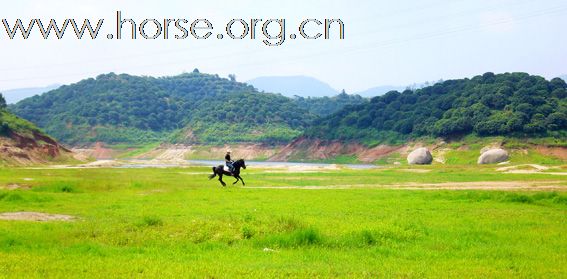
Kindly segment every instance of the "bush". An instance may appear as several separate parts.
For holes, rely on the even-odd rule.
[[[163,222],[159,217],[149,216],[145,216],[138,224],[138,226],[143,227],[163,226]]]

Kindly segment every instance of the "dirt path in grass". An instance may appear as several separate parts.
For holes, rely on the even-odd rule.
[[[567,181],[515,181],[499,182],[489,181],[487,182],[458,182],[436,183],[415,183],[393,184],[384,185],[374,184],[360,184],[324,186],[267,186],[253,187],[247,186],[244,188],[263,189],[298,189],[313,190],[336,189],[367,189],[371,188],[382,189],[422,190],[487,190],[510,191],[515,191],[519,190],[524,191],[567,191]]]
[[[56,214],[52,214],[36,212],[6,212],[4,213],[0,213],[0,220],[21,221],[43,221],[41,222],[50,221],[74,221],[75,217],[68,215]]]
[[[561,168],[558,166],[550,167],[534,164],[521,164],[523,165],[518,165],[506,167],[502,167],[495,170],[503,173],[522,174],[538,174],[559,175],[563,176],[567,175],[567,172],[552,172],[548,170],[558,170]]]

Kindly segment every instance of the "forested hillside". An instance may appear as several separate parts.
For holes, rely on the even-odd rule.
[[[244,141],[259,142],[286,142],[299,135],[308,124],[314,119],[314,115],[299,107],[289,98],[275,94],[260,93],[251,86],[213,75],[196,72],[160,78],[110,74],[102,75],[94,79],[87,79],[20,102],[10,108],[18,115],[35,123],[57,138],[69,144],[86,144],[98,141],[109,143],[141,143],[158,141],[223,143]]]
[[[469,79],[451,80],[416,90],[394,91],[368,100],[356,95],[340,94],[334,97],[315,98],[287,97],[277,94],[261,93],[251,86],[214,75],[196,72],[161,78],[108,74],[62,87],[42,95],[24,100],[10,107],[13,112],[43,128],[46,132],[68,144],[81,145],[99,141],[111,144],[125,143],[130,144],[157,142],[219,144],[241,142],[286,143],[303,134],[309,138],[336,140],[352,140],[370,144],[388,141],[397,141],[420,137],[438,137],[449,138],[472,134],[483,136],[502,135],[520,137],[537,137],[548,136],[563,138],[567,137],[567,84],[559,78],[548,81],[541,77],[520,73],[493,74],[489,73]]]
[[[488,136],[499,135],[525,137],[551,136],[565,138],[567,127],[567,86],[564,80],[558,78],[548,81],[541,77],[520,73],[493,74],[487,73],[470,79],[451,80],[413,91],[409,90],[402,92],[393,91],[381,96],[373,98],[369,103],[345,108],[337,113],[316,121],[306,132],[306,137],[325,139],[355,140],[367,143],[373,143],[384,140],[393,140],[424,136],[449,138],[474,133],[480,136]]]
[[[368,102],[368,100],[358,95],[352,95],[346,94],[343,90],[343,92],[335,96],[331,97],[302,97],[296,96],[294,100],[300,108],[307,110],[312,113],[318,116],[326,116],[336,112],[340,110],[344,107],[350,105],[357,105],[362,104]]]

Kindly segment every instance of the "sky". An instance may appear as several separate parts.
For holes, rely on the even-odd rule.
[[[354,92],[385,85],[405,85],[424,82],[469,77],[488,72],[526,72],[550,78],[567,74],[567,3],[563,0],[424,0],[420,1],[338,0],[307,1],[303,0],[220,1],[216,0],[198,1],[189,0],[175,1],[40,0],[36,1],[19,0],[1,4],[0,17],[12,26],[18,18],[27,26],[30,19],[40,18],[45,24],[52,18],[61,23],[69,17],[81,22],[87,17],[94,23],[100,18],[106,19],[98,39],[76,39],[71,28],[60,41],[54,37],[44,40],[35,25],[34,33],[25,41],[19,34],[13,41],[8,38],[4,25],[0,23],[0,90],[44,86],[52,84],[67,84],[108,72],[155,76],[169,76],[191,71],[196,68],[203,72],[227,76],[233,73],[240,82],[263,76],[289,76],[302,75],[314,77],[330,84],[334,88]],[[139,24],[145,19],[187,19],[191,23],[194,19],[207,18],[214,26],[213,36],[206,40],[146,39],[107,39],[106,34],[116,32],[116,11],[122,11],[122,18],[132,18]],[[286,19],[286,40],[281,46],[269,47],[262,42],[261,30],[257,28],[258,38],[238,40],[216,38],[230,20],[237,19]],[[288,39],[291,34],[297,34],[299,24],[306,19],[341,19],[345,27],[345,39],[339,40],[336,31],[329,40]],[[318,29],[311,24],[307,31],[317,33]],[[276,35],[278,30],[272,25],[269,30]]]

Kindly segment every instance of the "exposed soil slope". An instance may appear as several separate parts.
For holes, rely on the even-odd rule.
[[[49,137],[36,131],[34,131],[27,135],[9,131],[7,136],[0,136],[0,165],[29,165],[49,163],[54,161],[67,159],[72,157],[72,153],[67,149]]]
[[[393,165],[405,164],[408,153],[419,147],[426,147],[432,152],[435,164],[476,164],[478,156],[484,151],[490,148],[503,148],[511,152],[511,164],[545,164],[567,162],[567,148],[558,146],[548,146],[536,144],[526,144],[518,146],[512,142],[509,146],[503,138],[487,138],[480,141],[457,141],[447,142],[440,140],[433,142],[408,142],[402,145],[381,145],[370,147],[354,142],[327,141],[319,139],[299,138],[287,145],[237,144],[220,146],[200,145],[163,145],[136,154],[135,149],[119,150],[114,150],[99,143],[90,148],[72,150],[77,154],[89,158],[101,160],[123,159],[150,160],[156,163],[171,164],[184,163],[188,159],[223,160],[226,150],[231,150],[234,158],[241,158],[246,160],[280,162],[323,161],[331,163],[377,163],[382,165],[395,164]],[[135,152],[133,156],[124,156],[123,152]]]
[[[373,147],[368,147],[362,144],[354,142],[345,142],[316,139],[301,138],[297,139],[283,148],[274,155],[269,158],[269,161],[315,161],[326,160],[331,161],[342,156],[352,157],[358,161],[364,163],[372,163],[378,161],[382,161],[386,164],[397,164],[405,162],[407,154],[418,147],[427,147],[433,154],[435,163],[446,164],[444,163],[463,163],[466,161],[470,163],[476,163],[476,159],[481,152],[490,148],[500,147],[512,152],[513,160],[522,162],[528,160],[526,163],[538,163],[528,161],[534,159],[538,156],[567,162],[567,148],[559,146],[549,146],[534,144],[528,144],[521,147],[509,146],[501,139],[490,142],[489,138],[481,142],[473,143],[474,148],[461,141],[451,142],[448,143],[440,140],[434,143],[414,142],[408,142],[402,145],[393,146],[384,144]],[[459,158],[462,162],[454,161]]]
[[[355,156],[359,162],[370,163],[396,152],[404,152],[407,150],[407,146],[395,146],[381,145],[371,148],[365,147],[364,145],[357,143],[342,143],[338,141],[324,141],[316,139],[313,140],[304,138],[299,138],[294,141],[285,147],[278,153],[269,159],[271,161],[286,161],[299,159],[306,160],[321,160],[332,159],[339,156]]]

